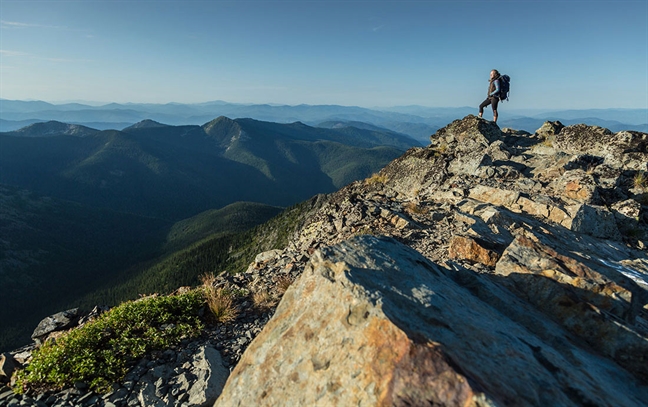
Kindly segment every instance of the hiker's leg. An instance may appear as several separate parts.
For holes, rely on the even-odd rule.
[[[479,107],[479,117],[482,117],[483,114],[484,108],[490,104],[491,104],[491,102],[490,98],[488,98],[482,102]]]
[[[497,110],[499,99],[498,97],[493,97],[492,96],[491,101],[493,112],[494,122],[496,123],[498,118],[498,114]]]

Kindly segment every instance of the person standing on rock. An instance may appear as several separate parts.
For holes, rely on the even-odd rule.
[[[493,115],[493,120],[496,124],[498,117],[497,107],[499,102],[500,86],[500,73],[494,68],[490,73],[490,77],[487,98],[480,104],[479,109],[479,117],[481,118],[483,115],[484,108],[488,106],[489,104],[492,105]]]

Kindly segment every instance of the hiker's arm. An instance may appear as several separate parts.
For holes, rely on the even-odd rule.
[[[492,96],[493,96],[499,93],[500,89],[500,80],[498,79],[494,81],[495,86],[495,90],[489,95]]]

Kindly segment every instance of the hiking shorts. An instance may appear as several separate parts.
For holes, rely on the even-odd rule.
[[[483,113],[484,108],[489,105],[492,105],[492,109],[493,111],[497,111],[497,107],[499,102],[499,97],[495,96],[489,96],[480,104],[479,109],[479,113]]]

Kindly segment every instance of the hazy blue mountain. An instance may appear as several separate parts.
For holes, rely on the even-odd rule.
[[[354,127],[358,129],[370,130],[375,131],[390,131],[384,128],[367,123],[355,121],[338,121],[332,120],[324,122],[318,124],[317,127],[332,129],[339,129],[347,127]]]
[[[152,128],[158,128],[169,127],[169,125],[160,123],[149,119],[147,119],[130,126],[124,128],[123,131],[135,130],[136,129],[147,128],[151,129]]]
[[[209,209],[219,208],[237,201],[259,202],[277,206],[286,206],[306,199],[318,193],[331,192],[355,180],[369,176],[417,142],[404,136],[363,130],[350,132],[310,127],[302,123],[282,124],[245,119],[233,120],[221,117],[201,126],[169,126],[144,122],[121,131],[96,131],[83,137],[62,133],[54,137],[49,126],[36,126],[47,131],[40,137],[17,137],[11,133],[0,134],[0,182],[31,190],[37,193],[119,211],[176,220],[188,217]]]
[[[80,125],[63,123],[54,121],[53,121],[35,123],[14,131],[5,133],[8,135],[19,137],[48,137],[64,135],[83,137],[97,133],[99,130]]]
[[[573,110],[566,110],[552,111],[539,114],[533,117],[549,120],[557,120],[552,118],[557,116],[561,120],[589,120],[589,118],[593,118],[601,120],[618,122],[626,124],[639,125],[648,124],[648,109],[617,109],[612,108],[608,109],[595,109]]]
[[[475,112],[476,108],[468,106],[460,107],[429,107],[414,105],[407,106],[399,106],[383,108],[377,108],[376,110],[386,111],[417,116],[428,118],[442,118],[455,116],[461,118],[467,115]],[[440,123],[444,125],[446,124]]]
[[[437,129],[437,128],[423,124],[413,123],[397,122],[388,124],[391,128],[391,129],[374,125],[369,123],[354,121],[338,121],[332,120],[324,122],[318,124],[317,127],[320,127],[339,130],[352,128],[380,132],[395,133],[416,140],[421,145],[425,145],[429,144],[429,138]],[[400,131],[395,131],[394,128],[400,129]]]
[[[34,119],[17,121],[0,119],[0,132],[8,132],[20,129],[34,123],[41,122],[41,120]]]

